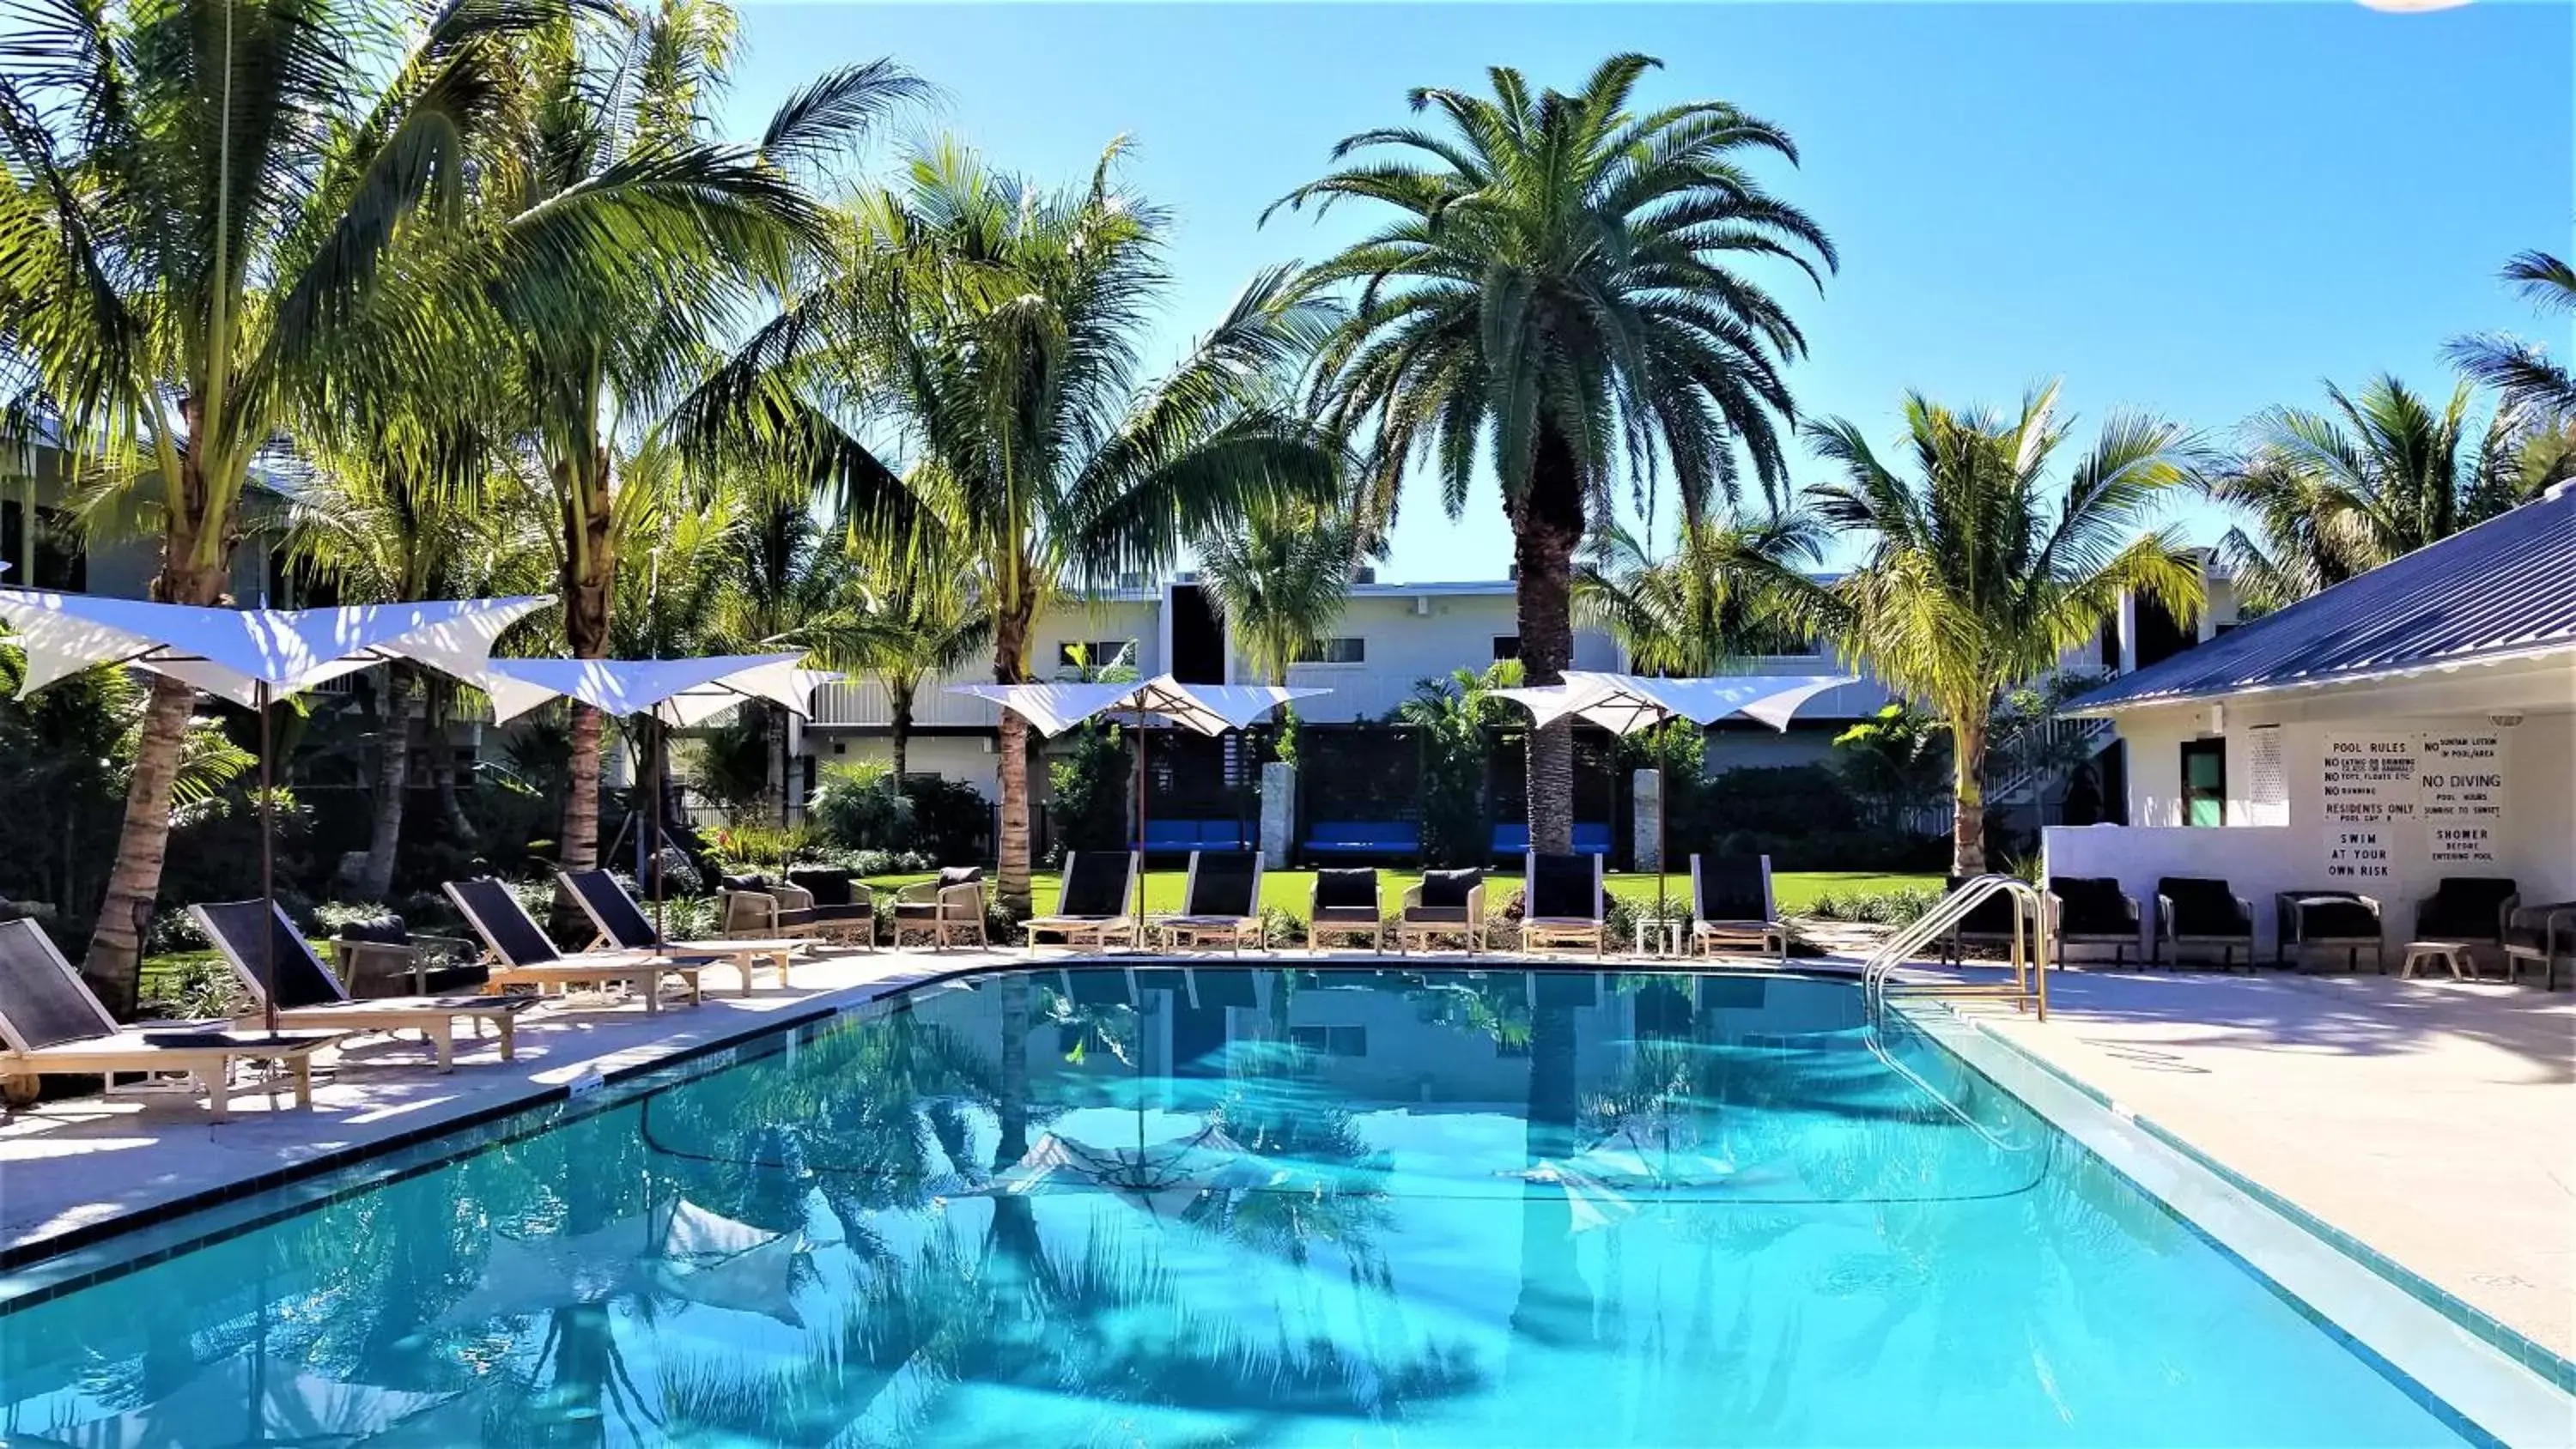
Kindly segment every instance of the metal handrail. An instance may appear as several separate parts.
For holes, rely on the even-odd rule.
[[[1950,984],[1921,988],[1951,995],[1981,994],[2013,997],[2018,1005],[2034,1006],[2040,1020],[2046,1020],[2046,915],[2038,889],[2017,877],[1993,872],[1967,881],[1914,922],[1888,939],[1863,963],[1862,980],[1866,997],[1874,1004],[1888,992],[1893,972],[1943,933],[1957,926],[1973,909],[1998,892],[2009,894],[2015,904],[2012,952],[2014,979],[2009,986]],[[2025,958],[2025,941],[2035,948],[2035,957]],[[2031,926],[2038,927],[2038,939],[2031,939]]]

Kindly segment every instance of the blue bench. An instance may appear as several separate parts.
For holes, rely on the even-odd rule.
[[[1404,821],[1318,821],[1311,826],[1301,846],[1308,855],[1371,856],[1418,856],[1421,848],[1420,829],[1417,823]]]
[[[1525,823],[1497,823],[1493,828],[1492,851],[1496,858],[1508,860],[1522,856],[1531,848],[1529,826]],[[1577,823],[1572,827],[1571,846],[1574,853],[1607,856],[1612,850],[1612,827],[1606,823]]]
[[[1182,854],[1201,849],[1251,849],[1244,825],[1234,819],[1213,819],[1207,820],[1148,818],[1142,844],[1132,841],[1129,848],[1164,854]]]

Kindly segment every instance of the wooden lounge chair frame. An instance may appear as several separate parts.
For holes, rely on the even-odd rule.
[[[36,1047],[9,1015],[5,992],[0,992],[0,1078],[70,1075],[101,1076],[112,1095],[117,1075],[187,1074],[206,1093],[209,1122],[228,1121],[233,1065],[248,1060],[271,1060],[284,1064],[298,1109],[312,1107],[311,1056],[342,1037],[340,1031],[301,1031],[272,1038],[238,1038],[218,1044],[195,1044],[179,1038],[229,1037],[228,1031],[174,1022],[164,1034],[119,1025],[33,921],[0,922],[0,932],[23,932],[41,953],[44,965],[70,983],[97,1020],[97,1035]]]
[[[1315,874],[1309,902],[1306,947],[1310,953],[1318,951],[1327,937],[1366,936],[1373,951],[1383,955],[1385,948],[1386,923],[1379,901],[1378,875],[1374,869],[1366,870],[1371,886],[1368,922],[1324,919],[1320,900],[1325,874],[1320,868]]]
[[[1250,851],[1252,914],[1241,916],[1190,912],[1188,907],[1193,903],[1201,860],[1207,852],[1192,850],[1184,883],[1183,912],[1153,918],[1150,925],[1165,946],[1175,950],[1205,946],[1211,943],[1229,945],[1239,955],[1248,940],[1257,949],[1266,945],[1260,908],[1260,892],[1264,863],[1262,851]]]
[[[1688,955],[1716,956],[1721,946],[1750,942],[1777,962],[1786,963],[1788,951],[1788,930],[1777,916],[1770,859],[1767,854],[1756,856],[1759,866],[1764,914],[1762,919],[1730,918],[1711,919],[1707,916],[1701,853],[1690,856],[1691,888],[1691,918]]]
[[[524,999],[506,1002],[492,998],[384,998],[361,1000],[350,997],[344,983],[315,955],[281,910],[271,905],[273,928],[282,934],[274,950],[291,944],[315,974],[337,994],[337,1002],[307,1006],[281,1006],[275,1016],[280,1027],[324,1028],[355,1032],[419,1030],[432,1049],[439,1072],[453,1072],[455,1028],[460,1021],[467,1023],[478,1038],[487,1024],[496,1028],[502,1060],[515,1060],[514,1017],[533,1003]],[[207,903],[190,905],[188,912],[249,992],[253,1008],[236,1018],[237,1026],[264,1025],[266,996],[257,965],[238,954],[235,943],[218,926]]]
[[[484,990],[495,995],[512,986],[531,986],[542,996],[550,987],[559,992],[575,987],[603,988],[619,984],[642,996],[647,1014],[661,1011],[661,984],[665,977],[678,977],[686,987],[692,1007],[703,1001],[699,962],[625,952],[561,956],[542,963],[517,964],[503,951],[491,926],[485,922],[460,887],[466,882],[445,882],[443,889],[482,942],[492,970]],[[544,935],[512,895],[509,907],[544,941]],[[506,896],[508,888],[493,882]]]
[[[1481,948],[1490,946],[1490,927],[1485,908],[1487,883],[1479,869],[1479,879],[1466,892],[1465,921],[1420,918],[1416,913],[1424,908],[1422,900],[1425,882],[1419,881],[1404,892],[1399,903],[1399,912],[1394,928],[1398,955],[1404,955],[1414,941],[1450,935],[1464,936],[1464,954],[1472,960]]]
[[[1591,890],[1592,912],[1589,918],[1558,916],[1543,917],[1531,913],[1534,909],[1540,852],[1531,851],[1524,853],[1524,917],[1521,923],[1521,947],[1525,954],[1542,954],[1562,944],[1589,945],[1596,958],[1606,954],[1606,921],[1600,901],[1604,881],[1601,855],[1576,855],[1572,858],[1587,860],[1591,867]]]
[[[765,962],[775,971],[779,988],[790,987],[790,960],[807,942],[795,938],[664,941],[658,947],[649,938],[652,928],[641,908],[608,871],[595,869],[587,872],[556,872],[560,889],[577,903],[593,925],[595,934],[585,950],[649,955],[656,954],[714,958],[739,973],[741,997],[753,995],[757,969]],[[605,907],[586,892],[577,876],[594,881],[616,895],[635,916],[622,932]],[[639,924],[648,940],[627,939]]]
[[[1141,852],[1124,852],[1126,859],[1126,884],[1119,897],[1127,906],[1115,915],[1059,915],[1032,918],[1023,924],[1028,952],[1035,954],[1041,932],[1057,935],[1068,948],[1084,937],[1103,947],[1122,934],[1132,946],[1141,950],[1145,944],[1141,915],[1132,909],[1142,885],[1139,870]],[[1084,852],[1068,853],[1061,881],[1059,903],[1070,892],[1075,866]]]

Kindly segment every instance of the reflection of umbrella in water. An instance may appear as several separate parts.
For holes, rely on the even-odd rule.
[[[1637,1126],[1624,1126],[1605,1135],[1568,1160],[1548,1160],[1501,1175],[1564,1188],[1573,1208],[1572,1231],[1581,1232],[1609,1226],[1639,1211],[1637,1196],[1650,1194],[1715,1194],[1782,1178],[1778,1169],[1743,1170],[1721,1147],[1715,1155],[1688,1145],[1676,1147],[1667,1136],[1659,1140]]]
[[[1177,1139],[1133,1147],[1099,1148],[1063,1133],[1050,1132],[1041,1137],[1018,1162],[966,1196],[1013,1197],[1035,1194],[1107,1192],[1161,1220],[1178,1220],[1209,1193],[1274,1189],[1299,1184],[1297,1174],[1248,1150],[1224,1131],[1222,1123],[1212,1123]]]
[[[544,1313],[567,1306],[649,1294],[679,1298],[707,1306],[763,1315],[795,1327],[802,1322],[791,1298],[796,1257],[809,1247],[801,1231],[775,1232],[753,1227],[681,1199],[585,1232],[533,1238],[496,1235],[480,1284],[440,1320],[449,1326]]]
[[[7,1443],[62,1449],[223,1449],[235,1445],[419,1445],[455,1444],[477,1436],[467,1397],[457,1392],[426,1393],[339,1382],[304,1371],[295,1364],[245,1353],[205,1368],[173,1392],[145,1406],[104,1419],[57,1429],[37,1439],[8,1438]]]

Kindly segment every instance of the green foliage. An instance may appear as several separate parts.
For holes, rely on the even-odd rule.
[[[1828,892],[1815,897],[1805,914],[1817,919],[1900,926],[1910,924],[1938,904],[1940,892],[1930,889],[1908,888],[1891,891],[1839,894]]]
[[[701,731],[694,739],[695,751],[689,778],[702,798],[726,812],[729,818],[739,819],[759,808],[771,787],[772,770],[776,763],[764,714],[746,707]]]
[[[1132,770],[1123,727],[1094,718],[1071,731],[1069,749],[1049,762],[1049,814],[1054,860],[1074,851],[1121,849],[1127,838],[1127,802]]]
[[[1844,785],[1861,804],[1863,818],[1872,825],[1892,826],[1912,812],[1942,804],[1952,781],[1947,729],[1934,717],[1901,700],[1882,707],[1874,716],[1844,730],[1834,741],[1833,767]]]
[[[893,850],[907,847],[913,837],[912,803],[893,788],[890,765],[883,761],[861,760],[826,764],[807,807],[809,820],[820,837],[834,846],[857,850]]]
[[[1364,535],[1354,520],[1336,508],[1292,503],[1255,507],[1240,520],[1209,533],[1198,542],[1196,552],[1204,594],[1260,680],[1285,686],[1291,665],[1338,622],[1351,589],[1355,560],[1363,554]]]
[[[913,825],[912,846],[915,852],[943,865],[961,865],[990,859],[993,822],[992,805],[981,792],[965,782],[938,776],[914,775],[902,780],[899,787],[911,806]]]
[[[1598,530],[1587,561],[1578,570],[1573,591],[1578,610],[1609,630],[1635,670],[1681,676],[1718,675],[1747,655],[1798,652],[1812,643],[1786,618],[1794,609],[1774,583],[1782,571],[1811,566],[1821,560],[1828,535],[1814,515],[1777,508],[1765,515],[1684,521],[1674,553],[1660,560],[1650,556],[1646,542],[1617,524]]]
[[[1488,758],[1496,742],[1495,732],[1511,723],[1514,712],[1490,691],[1518,686],[1523,676],[1518,660],[1495,662],[1481,673],[1460,667],[1445,679],[1427,679],[1417,682],[1414,697],[1396,707],[1390,720],[1413,731],[1421,754],[1420,809],[1424,862],[1435,867],[1476,865],[1487,859],[1492,836],[1486,788]]]

